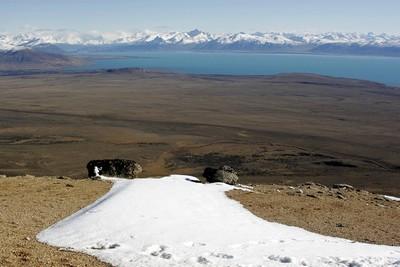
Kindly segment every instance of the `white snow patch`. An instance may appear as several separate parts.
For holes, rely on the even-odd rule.
[[[395,201],[400,201],[400,198],[392,196],[384,195],[383,197],[388,200]]]
[[[220,183],[212,184],[194,183],[196,177],[173,175],[159,179],[136,179],[132,180],[116,179],[112,189],[104,196],[91,205],[39,233],[36,238],[42,242],[71,250],[84,252],[116,266],[249,266],[400,266],[400,247],[381,246],[354,242],[348,240],[324,236],[306,231],[300,228],[265,221],[255,216],[245,209],[237,202],[226,197],[225,192],[235,187]]]

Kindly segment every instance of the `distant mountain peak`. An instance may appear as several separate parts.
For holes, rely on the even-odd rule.
[[[191,37],[193,37],[203,33],[201,30],[195,29],[193,30],[192,30],[186,33]]]
[[[88,47],[86,48],[97,47],[101,49],[105,47],[119,47],[124,46],[146,48],[152,49],[157,48],[179,49],[234,50],[247,50],[252,51],[256,50],[279,49],[279,47],[287,48],[289,47],[303,49],[308,48],[306,52],[323,45],[326,52],[333,46],[353,46],[379,48],[391,48],[396,54],[400,46],[400,36],[396,35],[367,33],[343,33],[339,32],[317,33],[304,33],[264,32],[249,33],[241,32],[237,33],[213,34],[196,29],[186,32],[157,32],[147,31],[131,33],[127,32],[116,32],[108,33],[94,32],[83,33],[76,31],[70,31],[66,30],[58,31],[43,30],[30,32],[21,34],[0,34],[0,50],[5,50],[35,47],[47,45],[60,46],[65,46]]]

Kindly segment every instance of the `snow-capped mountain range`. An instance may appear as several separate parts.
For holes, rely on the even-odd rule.
[[[37,30],[28,33],[14,34],[0,33],[0,50],[16,50],[47,46],[65,47],[81,50],[94,49],[110,49],[114,50],[139,49],[180,49],[203,50],[218,50],[279,51],[283,49],[297,51],[331,52],[339,47],[348,51],[350,46],[352,51],[358,48],[370,51],[374,49],[387,50],[400,54],[400,35],[379,34],[369,33],[320,33],[316,34],[310,33],[283,33],[273,32],[263,33],[259,32],[253,33],[242,33],[213,34],[197,30],[186,32],[169,32],[163,33],[148,31],[131,33],[127,32],[91,32],[85,33],[67,30]]]

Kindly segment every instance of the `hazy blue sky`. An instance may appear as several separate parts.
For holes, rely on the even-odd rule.
[[[159,31],[166,31],[173,30],[182,31],[197,28],[215,33],[244,31],[249,32],[259,31],[320,32],[326,31],[363,32],[383,32],[400,34],[400,0],[272,0],[199,0],[195,1],[185,0],[147,0],[143,1],[125,0],[0,0],[0,31],[16,32],[33,28],[89,30],[111,31],[116,30],[142,30],[147,29]]]

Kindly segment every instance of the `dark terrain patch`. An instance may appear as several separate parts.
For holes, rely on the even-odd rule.
[[[315,164],[319,164],[317,165],[323,164],[327,166],[338,167],[356,168],[357,168],[357,165],[352,164],[337,160],[331,160],[329,161],[315,162]]]
[[[178,166],[187,166],[191,167],[208,166],[216,166],[227,165],[231,166],[235,168],[240,168],[245,160],[245,156],[237,155],[229,155],[217,153],[209,153],[202,155],[198,155],[187,153],[182,153],[184,154],[179,154],[174,157],[169,163]]]

